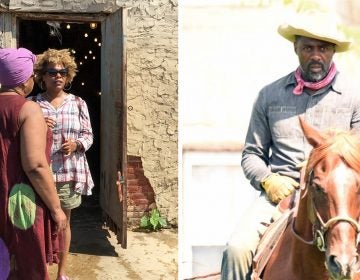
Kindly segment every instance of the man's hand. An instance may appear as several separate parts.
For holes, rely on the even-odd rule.
[[[288,196],[297,188],[299,188],[299,183],[295,181],[295,180],[291,178],[286,176],[282,176],[276,173],[274,173],[269,176],[261,183],[268,197],[272,202],[277,204],[280,200]]]

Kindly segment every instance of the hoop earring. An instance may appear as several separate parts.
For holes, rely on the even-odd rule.
[[[41,82],[39,86],[42,91],[45,91],[46,89],[46,85],[44,81],[41,81]]]
[[[72,83],[70,83],[69,82],[68,87],[67,89],[65,84],[64,90],[66,90],[67,91],[71,89],[72,85]]]

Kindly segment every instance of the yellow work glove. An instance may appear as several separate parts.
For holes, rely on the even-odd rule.
[[[297,188],[299,188],[299,183],[293,179],[289,177],[285,176],[282,176],[276,173],[274,173],[269,176],[262,182],[261,183],[268,197],[272,202],[277,204],[280,200],[288,196]]]
[[[307,159],[297,164],[296,167],[299,171],[300,170],[305,167],[307,166],[308,160]]]

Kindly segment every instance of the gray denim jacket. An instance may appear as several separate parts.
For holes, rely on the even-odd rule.
[[[346,130],[355,129],[360,132],[360,88],[347,80],[339,72],[331,85],[310,95],[304,91],[301,95],[294,95],[293,90],[296,84],[293,72],[286,76],[264,87],[260,92],[254,104],[242,156],[242,167],[245,175],[257,190],[262,190],[260,182],[272,173],[278,173],[299,180],[299,173],[295,166],[306,159],[311,149],[303,135],[298,118],[299,115],[303,116],[306,122],[314,127],[323,131],[332,128]]]

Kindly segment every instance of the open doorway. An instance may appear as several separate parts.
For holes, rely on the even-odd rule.
[[[18,36],[18,47],[23,47],[27,48],[36,54],[41,53],[49,48],[61,49],[65,48],[70,49],[74,56],[78,67],[78,72],[72,83],[70,92],[80,97],[85,100],[88,106],[94,135],[94,141],[92,147],[88,150],[86,154],[95,185],[92,196],[83,198],[95,200],[98,204],[100,179],[100,118],[101,102],[100,98],[101,92],[101,80],[100,76],[101,66],[101,31],[100,22],[76,22],[56,21],[34,20],[20,20],[18,25],[19,29]],[[35,86],[31,95],[35,95],[41,91],[39,87]]]
[[[124,27],[126,22],[126,9],[117,9],[111,14],[41,14],[37,13],[29,14],[4,14],[4,21],[10,24],[17,23],[16,38],[10,38],[16,42],[18,47],[25,47],[36,53],[41,53],[49,48],[68,48],[73,52],[79,67],[79,71],[72,84],[71,93],[79,96],[87,102],[94,134],[94,143],[87,153],[90,168],[96,184],[92,196],[83,196],[84,200],[80,208],[98,206],[95,212],[100,214],[102,220],[107,227],[116,234],[118,240],[122,247],[126,249],[127,223],[127,129],[126,76],[126,36]],[[40,89],[35,87],[31,95],[38,93]],[[122,183],[119,185],[115,184],[118,179]],[[7,25],[3,23],[3,33]]]

